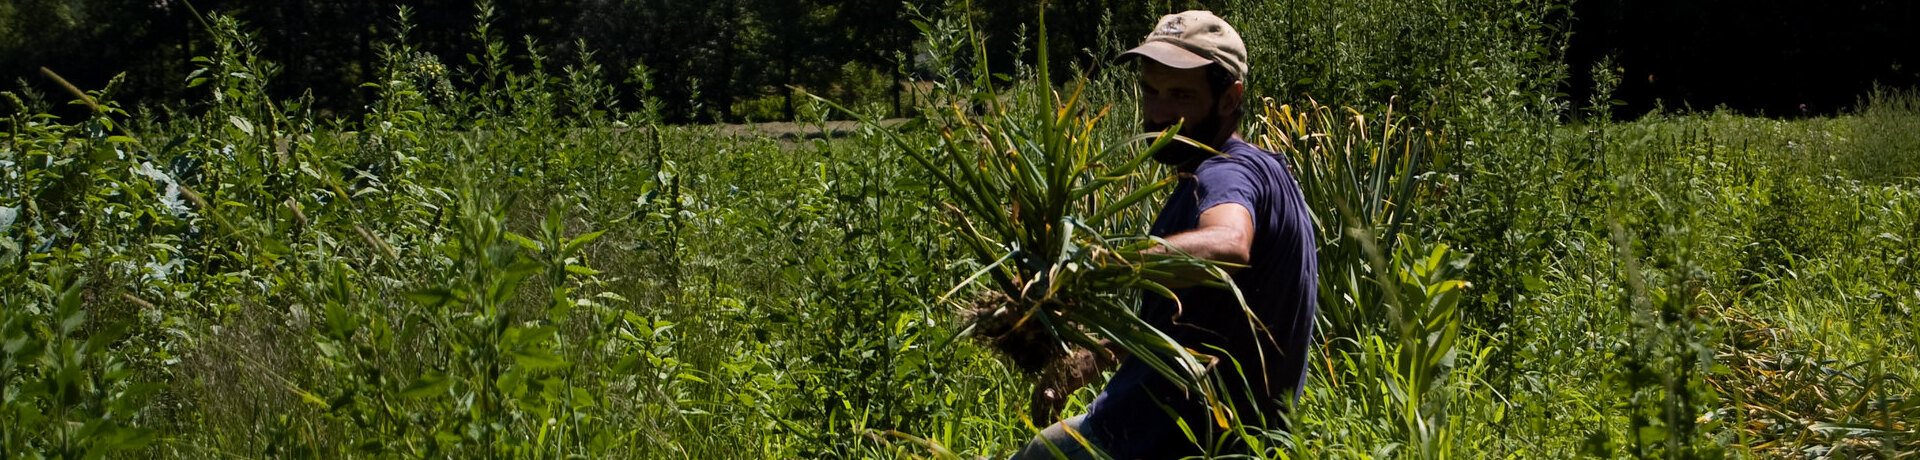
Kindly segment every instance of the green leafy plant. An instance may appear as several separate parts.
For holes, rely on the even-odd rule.
[[[994,102],[986,116],[971,116],[956,106],[952,110],[953,125],[942,128],[938,143],[917,146],[895,135],[888,138],[945,188],[953,235],[981,267],[947,294],[948,298],[979,281],[987,287],[968,307],[969,322],[959,333],[977,335],[1030,375],[1061,371],[1052,367],[1076,348],[1102,350],[1104,340],[1121,347],[1165,377],[1199,391],[1216,404],[1220,397],[1204,376],[1212,360],[1181,345],[1140,318],[1134,305],[1136,292],[1176,297],[1163,282],[1193,271],[1213,274],[1206,286],[1232,290],[1231,281],[1219,264],[1177,253],[1163,255],[1146,252],[1166,241],[1150,237],[1110,236],[1104,232],[1116,216],[1173,185],[1176,177],[1144,181],[1152,154],[1176,141],[1212,151],[1202,144],[1178,135],[1178,124],[1162,133],[1145,133],[1111,144],[1094,133],[1108,112],[1082,107],[1083,79],[1073,94],[1063,97],[1045,84],[1049,79],[1045,21],[1041,18],[1037,84],[1016,96],[1013,108]],[[1147,182],[1124,195],[1113,192],[1115,185]],[[1214,403],[1216,423],[1227,425],[1227,410]],[[1249,328],[1257,323],[1249,309]]]
[[[273,96],[288,85],[241,23],[210,16],[193,79],[187,107],[122,106],[109,96],[149,77],[135,73],[86,91],[40,72],[66,104],[25,84],[0,94],[0,447],[0,457],[277,458],[814,458],[1001,457],[1033,436],[1025,390],[1034,378],[982,343],[952,340],[957,320],[1042,358],[1131,325],[1125,317],[1096,325],[1078,315],[1124,310],[1160,275],[1152,267],[1195,268],[1133,252],[1165,179],[1139,158],[1165,138],[1137,136],[1128,104],[1135,76],[1123,66],[1098,66],[1067,95],[1040,81],[1043,66],[988,73],[965,20],[981,13],[953,0],[925,25],[928,58],[913,73],[938,79],[916,121],[849,126],[804,100],[798,127],[662,126],[662,98],[697,76],[712,96],[729,81],[672,64],[651,72],[611,51],[526,44],[513,22],[482,7],[470,59],[435,59],[461,55],[400,22],[369,66],[363,112]],[[1845,115],[1778,120],[1724,113],[1660,113],[1622,122],[1558,95],[1556,1],[1245,0],[1220,6],[1259,53],[1250,91],[1293,104],[1272,107],[1247,136],[1290,160],[1321,225],[1323,318],[1302,399],[1286,413],[1286,431],[1230,419],[1224,438],[1190,440],[1210,448],[1235,440],[1258,458],[1535,458],[1585,451],[1605,456],[1911,458],[1920,450],[1914,357],[1920,353],[1920,196],[1911,177],[1913,92],[1882,90]],[[1194,365],[1143,330],[1135,331],[1179,378]],[[614,99],[599,82],[617,64],[644,91]],[[68,120],[47,112],[56,104],[89,114]]]
[[[1268,101],[1259,122],[1262,130],[1257,142],[1267,149],[1287,157],[1321,234],[1318,243],[1321,328],[1324,337],[1354,337],[1381,332],[1393,319],[1380,285],[1365,282],[1378,276],[1374,271],[1391,270],[1390,266],[1369,263],[1366,245],[1379,243],[1382,254],[1395,254],[1403,234],[1416,217],[1413,205],[1422,184],[1419,176],[1430,148],[1426,137],[1406,126],[1409,120],[1396,117],[1390,108],[1378,121],[1352,108],[1341,110],[1311,102],[1300,109]]]
[[[1470,285],[1461,278],[1472,257],[1443,244],[1423,242],[1412,232],[1417,194],[1427,185],[1419,171],[1430,148],[1426,137],[1407,127],[1408,121],[1389,111],[1376,120],[1355,109],[1338,110],[1312,102],[1301,110],[1269,102],[1260,121],[1259,143],[1287,158],[1319,225],[1320,323],[1329,359],[1347,364],[1351,379],[1332,378],[1328,383],[1347,391],[1384,393],[1384,399],[1363,404],[1367,414],[1387,422],[1397,446],[1409,448],[1418,458],[1443,458],[1457,452],[1449,420],[1458,380],[1452,377],[1463,322],[1457,306]]]
[[[1,278],[48,295],[28,304],[12,304],[0,310],[0,412],[9,421],[0,431],[0,458],[99,458],[109,453],[144,447],[158,438],[157,430],[141,426],[139,418],[159,386],[137,381],[123,353],[113,348],[113,343],[124,338],[129,328],[125,322],[89,320],[89,306],[85,305],[86,279],[75,272],[76,262],[84,262],[85,255],[79,250],[61,250],[49,257],[37,257],[44,267],[45,281]]]

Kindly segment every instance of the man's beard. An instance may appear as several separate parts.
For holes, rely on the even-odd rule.
[[[1153,159],[1157,162],[1178,168],[1184,168],[1213,155],[1204,149],[1182,142],[1174,141],[1164,146],[1154,153]],[[1203,144],[1211,144],[1215,137],[1219,135],[1221,124],[1218,114],[1210,114],[1204,119],[1183,125],[1180,134]],[[1143,128],[1148,132],[1163,132],[1174,124],[1164,123],[1159,124],[1143,123]]]

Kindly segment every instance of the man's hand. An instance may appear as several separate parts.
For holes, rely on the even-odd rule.
[[[1102,340],[1103,347],[1096,352],[1085,349],[1073,349],[1073,354],[1041,371],[1041,381],[1034,381],[1033,396],[1027,405],[1027,415],[1032,416],[1034,426],[1049,426],[1060,419],[1060,411],[1068,405],[1068,395],[1072,395],[1103,372],[1119,366],[1119,359],[1127,357],[1127,351]]]
[[[1043,370],[1031,396],[1029,412],[1036,426],[1045,426],[1055,422],[1060,411],[1064,408],[1068,396],[1087,384],[1104,370],[1115,367],[1121,355],[1104,349],[1096,351],[1076,349],[1074,353],[1054,365]]]

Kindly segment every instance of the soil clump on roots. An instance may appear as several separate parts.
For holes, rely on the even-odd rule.
[[[999,292],[987,292],[976,299],[962,316],[975,324],[972,334],[976,340],[999,352],[1004,359],[1029,376],[1042,382],[1057,381],[1085,381],[1089,370],[1064,362],[1074,348],[1054,334],[1038,316],[1044,313]],[[1056,310],[1073,307],[1069,305],[1041,305],[1040,309]]]

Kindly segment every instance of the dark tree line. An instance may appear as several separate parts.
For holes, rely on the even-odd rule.
[[[931,76],[914,20],[959,14],[958,2],[937,0],[494,0],[489,36],[507,46],[516,71],[526,71],[529,48],[546,58],[549,73],[573,63],[583,44],[608,73],[606,80],[629,105],[638,97],[639,83],[628,73],[639,64],[648,70],[664,116],[671,122],[705,122],[794,117],[795,106],[789,86],[846,99],[883,104],[897,113],[907,109],[902,82]],[[362,87],[379,69],[381,46],[398,40],[397,7],[404,5],[413,11],[407,42],[452,67],[466,66],[488,46],[475,34],[480,8],[473,0],[296,0],[269,2],[222,0],[17,0],[0,6],[0,89],[38,91],[54,102],[70,99],[37,72],[44,65],[85,88],[98,88],[115,74],[127,75],[115,98],[130,106],[193,108],[198,93],[188,90],[183,80],[194,68],[191,59],[209,52],[208,33],[199,14],[220,13],[242,20],[257,37],[263,57],[284,68],[273,80],[272,98],[294,98],[311,91],[317,110],[342,117],[363,111],[375,93]],[[1101,49],[1101,14],[1112,9],[1116,24],[1104,40],[1142,35],[1149,25],[1146,5],[1104,0],[1084,2],[1054,2],[1055,53],[1093,65],[1091,50]],[[982,34],[991,37],[995,70],[1010,68],[1016,35],[1034,33],[1035,2],[978,2],[971,13]]]
[[[1627,103],[1615,115],[1630,116],[1646,113],[1658,102],[1673,110],[1687,104],[1698,110],[1723,105],[1743,112],[1790,116],[1806,114],[1828,114],[1849,108],[1876,83],[1894,87],[1920,85],[1920,3],[1909,0],[1860,0],[1825,2],[1782,0],[1580,0],[1575,3],[1577,22],[1568,61],[1576,78],[1568,83],[1574,101],[1585,101],[1592,87],[1589,68],[1605,56],[1612,55],[1622,81],[1613,98]]]
[[[796,109],[789,86],[852,101],[880,104],[899,114],[911,108],[901,82],[933,77],[915,18],[956,17],[959,0],[492,0],[491,37],[506,45],[516,71],[527,70],[528,38],[553,73],[573,63],[581,45],[592,51],[627,108],[634,105],[639,88],[629,72],[641,63],[648,69],[663,116],[677,123],[793,118]],[[487,46],[475,34],[480,9],[474,0],[293,0],[266,2],[223,0],[11,0],[0,5],[0,90],[42,93],[50,104],[70,99],[37,71],[44,65],[86,88],[99,88],[115,74],[127,73],[116,98],[128,106],[191,108],[205,95],[185,88],[193,57],[209,53],[208,33],[198,13],[227,13],[245,22],[256,35],[264,58],[282,65],[270,95],[284,100],[312,92],[318,110],[348,119],[365,108],[375,93],[362,87],[378,70],[381,46],[397,41],[396,9],[403,4],[414,11],[408,42],[454,68],[465,66]],[[1603,57],[1612,55],[1622,81],[1613,98],[1628,102],[1619,115],[1643,114],[1657,103],[1705,108],[1723,104],[1743,111],[1787,115],[1841,111],[1877,83],[1906,88],[1920,83],[1920,2],[1889,0],[1818,2],[1778,0],[1578,0],[1569,63],[1573,77],[1566,85],[1573,101],[1585,101],[1593,83],[1587,71]],[[1201,1],[1048,1],[1052,56],[1089,69],[1144,34],[1157,14],[1203,5]],[[1002,2],[974,1],[969,16],[990,45],[989,62],[994,72],[1010,72],[1018,49],[1031,59],[1039,2]]]

